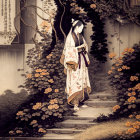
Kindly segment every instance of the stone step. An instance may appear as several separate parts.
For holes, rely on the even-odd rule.
[[[50,133],[55,134],[74,134],[79,133],[84,131],[84,129],[80,129],[70,128],[55,128],[51,129],[47,129],[47,133],[52,134]]]
[[[103,107],[112,107],[116,105],[117,103],[117,101],[102,101],[96,100],[92,100],[90,101],[88,100],[83,103],[91,107],[98,107],[96,108]]]
[[[48,134],[44,135],[44,136],[40,138],[40,140],[44,139],[45,140],[74,140],[73,135],[71,134]]]
[[[82,128],[83,129],[91,126],[97,124],[97,123],[92,122],[94,121],[84,120],[65,120],[65,121],[57,123],[56,122],[56,127],[59,128]]]
[[[112,100],[116,99],[116,96],[115,95],[107,94],[90,94],[89,97],[89,99],[98,99],[96,98],[105,99],[112,99]]]
[[[68,120],[66,119],[75,120],[87,120],[91,121],[95,119],[95,117],[91,116],[93,117],[80,117],[76,115],[77,116],[65,116],[64,119]]]

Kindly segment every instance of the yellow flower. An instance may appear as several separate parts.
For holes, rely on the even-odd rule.
[[[24,115],[23,111],[18,111],[16,115],[19,116],[23,116]]]
[[[39,128],[38,132],[45,133],[46,133],[46,130],[42,128]]]
[[[49,102],[50,104],[54,104],[54,100],[50,100]]]
[[[133,124],[130,122],[126,122],[125,125],[129,127],[130,126]]]
[[[41,108],[42,107],[42,103],[39,103],[39,102],[35,104],[32,108],[32,109],[36,110]]]
[[[136,119],[140,119],[140,115],[136,115]]]
[[[137,130],[134,128],[130,128],[129,127],[128,132],[132,134],[133,132],[134,134]]]

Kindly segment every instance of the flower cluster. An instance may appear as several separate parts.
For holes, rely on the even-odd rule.
[[[42,128],[39,128],[38,132],[45,133],[46,133],[46,130]]]
[[[110,56],[108,57],[112,59],[116,57],[116,54],[114,53],[110,53],[109,55]]]
[[[25,76],[28,78],[32,78],[32,73],[31,75],[30,73]]]
[[[57,104],[51,104],[53,105],[49,105],[48,108],[50,110],[54,109],[58,109],[59,107],[59,105]]]
[[[48,59],[49,59],[54,55],[50,53],[50,54],[45,57]]]
[[[46,94],[52,91],[52,88],[46,88],[44,93]]]
[[[123,51],[125,52],[122,52],[123,55],[129,53],[133,53],[134,51],[134,49],[132,48],[127,48]]]
[[[137,98],[133,96],[129,98],[128,97],[128,102],[130,102],[134,103],[136,99]]]
[[[40,109],[42,107],[42,103],[39,102],[35,104],[32,108],[34,110]]]
[[[124,66],[123,64],[122,69],[129,70],[131,68],[129,67],[125,65]]]
[[[117,110],[121,108],[119,107],[121,106],[117,105],[113,107],[113,111],[115,112]]]
[[[16,115],[19,116],[23,116],[24,114],[24,112],[22,111],[18,111]]]
[[[130,79],[130,81],[138,81],[140,79],[136,76],[131,76]]]

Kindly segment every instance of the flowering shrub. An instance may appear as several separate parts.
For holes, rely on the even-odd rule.
[[[117,59],[116,60],[115,55],[109,55],[109,56],[114,62],[111,68],[108,72],[109,77],[111,81],[110,84],[117,92],[117,97],[118,105],[114,106],[113,109],[114,114],[109,116],[114,116],[114,118],[124,117],[128,117],[132,119],[130,120],[132,121],[126,122],[125,126],[129,127],[126,132],[118,132],[118,136],[115,137],[117,138],[128,139],[135,138],[139,136],[140,128],[139,130],[140,120],[139,122],[140,117],[139,113],[140,113],[138,108],[140,103],[140,78],[140,66],[139,68],[140,62],[140,44],[136,44],[133,48],[126,48],[122,54],[123,56]]]
[[[109,77],[111,81],[110,84],[117,90],[118,94],[118,105],[117,105],[114,107],[113,108],[115,114],[119,114],[121,116],[132,114],[134,112],[138,112],[139,99],[140,95],[139,94],[140,88],[140,84],[139,80],[140,76],[139,70],[140,72],[139,64],[140,48],[140,44],[136,44],[133,48],[126,48],[122,54],[123,54],[123,56],[117,59],[115,58],[115,54],[110,54],[109,56],[114,62],[111,68],[112,69],[108,71]]]
[[[29,96],[29,100],[21,106],[16,114],[15,126],[14,130],[13,127],[9,132],[10,135],[15,136],[36,136],[41,135],[45,133],[47,133],[47,128],[52,127],[54,126],[55,122],[62,121],[64,115],[68,109],[67,108],[67,101],[64,86],[65,88],[65,78],[64,69],[62,64],[60,64],[60,55],[62,54],[63,44],[64,43],[58,42],[57,43],[57,44],[53,50],[48,53],[51,46],[41,46],[45,41],[43,43],[43,40],[40,44],[40,50],[42,50],[40,54],[36,56],[36,61],[34,61],[36,51],[39,47],[39,46],[33,51],[29,50],[29,56],[31,56],[27,62],[32,69],[31,73],[28,72],[25,76],[26,76],[25,88],[26,87],[31,95]],[[34,55],[30,55],[31,51]]]

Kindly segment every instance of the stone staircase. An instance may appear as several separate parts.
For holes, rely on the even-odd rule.
[[[92,121],[102,114],[107,115],[110,113],[112,113],[112,107],[117,104],[115,93],[114,93],[109,85],[109,80],[107,79],[107,75],[103,73],[98,73],[100,74],[96,74],[96,76],[92,77],[96,83],[96,85],[94,82],[94,87],[93,91],[90,95],[88,100],[83,103],[89,107],[84,108],[80,107],[80,110],[74,113],[74,116],[65,116],[65,120],[56,124],[56,128],[48,129],[47,132],[49,132],[40,139],[51,140],[60,140],[58,139],[65,140],[69,140],[69,139],[73,140],[74,138],[73,139],[74,134],[76,134],[84,131],[85,129],[95,125],[99,125],[97,124],[99,123]]]

